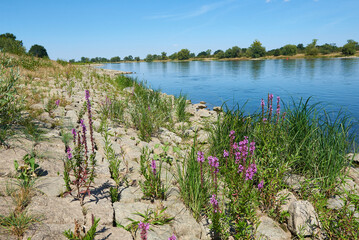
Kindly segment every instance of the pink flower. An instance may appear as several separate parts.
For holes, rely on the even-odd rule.
[[[198,151],[197,156],[198,154],[197,160],[198,162],[203,163],[205,159],[204,156],[203,152],[202,151]]]
[[[215,213],[217,212],[218,208],[218,201],[216,200],[216,196],[214,193],[210,199],[210,204],[211,204],[213,208]]]
[[[149,229],[149,223],[143,223],[141,220],[139,224],[138,223],[138,228],[141,229],[141,240],[147,240],[147,232]]]
[[[72,158],[71,148],[69,146],[67,149],[67,156],[70,161]]]
[[[57,106],[58,107],[60,103],[60,100],[56,100],[55,103]]]
[[[263,187],[264,183],[263,179],[258,185],[258,190],[261,190]]]
[[[229,156],[229,153],[225,150],[224,149],[223,157],[225,158]]]
[[[156,164],[155,160],[152,160],[151,165],[152,170],[154,175],[156,175]]]
[[[176,236],[174,234],[169,238],[167,239],[169,240],[177,240]]]

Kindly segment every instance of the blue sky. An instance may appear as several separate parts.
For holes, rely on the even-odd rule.
[[[353,0],[173,0],[143,0],[139,1],[121,0],[63,0],[59,1],[41,0],[0,0],[0,33],[10,32],[15,34],[18,39],[22,40],[27,50],[34,44],[40,44],[46,48],[51,59],[78,59],[83,56],[90,57],[108,57],[118,56],[122,57],[130,55],[144,57],[149,53],[154,54],[160,54],[163,50],[169,55],[185,47],[196,53],[209,49],[215,50],[228,48],[236,45],[242,48],[247,47],[257,38],[268,50],[288,44],[310,43],[313,38],[319,39],[318,44],[335,43],[340,47],[349,39],[359,40],[359,0]]]

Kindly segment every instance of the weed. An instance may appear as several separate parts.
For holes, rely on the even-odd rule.
[[[64,236],[71,240],[94,240],[96,235],[96,229],[100,220],[101,219],[96,219],[92,214],[92,224],[91,228],[87,231],[83,228],[83,230],[79,229],[81,228],[79,223],[75,219],[75,232],[70,231],[72,230],[67,230],[63,232]]]
[[[39,218],[28,214],[27,212],[23,211],[21,212],[13,212],[8,216],[1,216],[0,214],[0,226],[4,228],[12,234],[16,236],[20,239],[21,239],[24,234],[29,227],[34,223],[39,221]]]

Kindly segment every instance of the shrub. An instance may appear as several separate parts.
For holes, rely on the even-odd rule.
[[[288,56],[292,56],[297,54],[297,49],[296,45],[295,45],[287,44],[289,45],[285,45],[282,50],[282,54]]]
[[[43,58],[47,58],[49,57],[47,52],[45,48],[43,46],[35,44],[35,45],[32,46],[29,51],[29,54],[36,57]]]
[[[353,40],[348,40],[348,43],[343,46],[342,51],[343,54],[348,56],[349,55],[354,55],[356,52],[357,47],[358,49],[358,42],[356,42]]]

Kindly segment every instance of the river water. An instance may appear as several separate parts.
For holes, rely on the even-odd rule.
[[[279,95],[284,102],[289,102],[293,97],[297,102],[301,97],[305,98],[312,97],[311,103],[322,102],[329,111],[337,111],[342,108],[351,115],[357,124],[359,117],[359,58],[335,58],[331,59],[258,60],[248,61],[202,61],[180,62],[137,62],[113,64],[106,64],[101,68],[136,72],[131,76],[136,77],[141,81],[146,81],[149,86],[154,89],[159,89],[163,92],[178,96],[181,92],[194,102],[207,101],[207,107],[220,106],[225,102],[230,108],[237,104],[242,105],[247,102],[245,112],[252,113],[260,110],[260,98],[266,99],[268,93],[272,93],[275,97]]]

